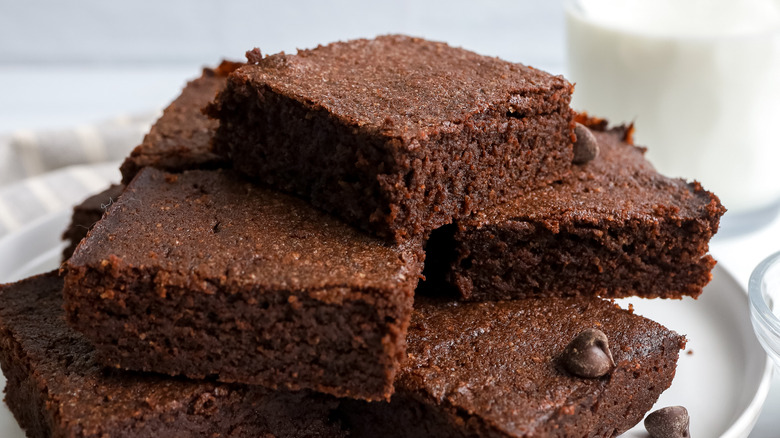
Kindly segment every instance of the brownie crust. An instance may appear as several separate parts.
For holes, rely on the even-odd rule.
[[[97,194],[90,196],[74,208],[70,224],[63,234],[61,238],[69,243],[63,251],[63,260],[67,260],[72,254],[77,246],[96,222],[100,220],[105,210],[117,199],[124,189],[124,186],[120,184],[112,184],[109,188]]]
[[[292,197],[254,186],[229,171],[191,171],[175,175],[147,167],[136,177],[66,264],[65,305],[69,323],[94,343],[103,362],[109,366],[201,378],[211,375],[222,381],[247,383],[294,390],[307,388],[331,394],[373,400],[388,398],[392,392],[392,383],[405,350],[405,335],[412,309],[413,293],[423,266],[422,244],[411,242],[398,247],[366,235]]]
[[[534,69],[430,41],[399,35],[388,35],[369,40],[339,42],[290,55],[282,53],[263,57],[257,49],[248,53],[249,64],[230,74],[226,87],[207,111],[221,122],[214,140],[214,151],[228,159],[236,169],[271,187],[301,195],[314,205],[376,235],[397,242],[424,235],[438,227],[531,188],[540,187],[568,173],[572,158],[573,112],[568,108],[572,87],[566,80]]]
[[[595,298],[548,298],[482,303],[447,302],[418,298],[407,338],[408,357],[396,381],[396,391],[390,403],[343,402],[340,412],[354,436],[368,436],[397,437],[615,437],[637,424],[663,391],[671,385],[680,351],[685,346],[685,338],[654,322],[621,309],[611,302]],[[582,331],[595,326],[606,333],[616,365],[610,373],[602,378],[588,379],[573,376],[563,369],[561,355],[569,342]]]
[[[339,425],[328,418],[339,403],[335,398],[308,392],[271,391],[259,386],[230,385],[207,381],[192,381],[150,374],[122,372],[102,368],[89,341],[65,325],[62,307],[62,279],[54,272],[0,287],[0,363],[6,379],[5,401],[21,426],[31,438],[228,437],[346,437]]]
[[[121,165],[122,183],[127,185],[141,169],[148,166],[172,172],[195,169],[212,169],[226,166],[226,161],[211,151],[211,140],[218,124],[203,114],[202,110],[225,85],[227,75],[243,64],[227,61],[223,61],[216,69],[204,68],[201,76],[187,84],[180,95],[164,110],[163,114],[155,123],[140,145],[136,147]]]
[[[620,297],[631,296],[672,298],[697,297],[710,280],[715,261],[708,253],[709,241],[717,231],[720,218],[725,210],[715,195],[703,189],[699,183],[669,178],[659,174],[644,157],[645,149],[631,145],[632,127],[606,128],[604,121],[582,118],[591,128],[599,144],[600,152],[597,158],[587,164],[575,166],[570,176],[547,187],[517,197],[507,204],[487,210],[442,231],[429,244],[449,246],[455,250],[448,277],[464,299],[476,301],[510,299],[530,297],[596,295],[604,297]]]

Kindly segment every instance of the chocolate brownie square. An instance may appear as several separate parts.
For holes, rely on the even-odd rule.
[[[215,152],[226,157],[236,169],[274,188],[302,195],[314,205],[376,235],[398,242],[423,235],[438,227],[505,200],[529,189],[543,186],[569,172],[572,160],[573,114],[569,107],[572,87],[565,79],[519,64],[485,56],[437,42],[400,35],[391,35],[330,44],[290,55],[282,53],[263,57],[257,49],[247,53],[249,63],[228,76],[228,84],[207,111],[221,121],[214,141]]]
[[[399,438],[426,437],[615,437],[638,423],[673,380],[680,349],[685,346],[685,338],[652,321],[619,308],[611,302],[591,297],[545,298],[483,303],[446,302],[417,298],[407,338],[407,359],[396,380],[396,391],[389,403],[343,402],[339,410],[345,424],[354,436],[375,436]],[[615,366],[604,376],[590,379],[572,375],[563,364],[567,345],[582,332],[595,327],[606,335]]]
[[[62,239],[69,242],[67,247],[63,251],[63,260],[67,260],[72,254],[76,247],[87,234],[94,224],[100,220],[105,210],[117,199],[124,189],[124,186],[120,184],[112,184],[109,188],[97,194],[90,196],[80,204],[74,207],[70,225],[63,233]]]
[[[259,188],[228,171],[190,171],[176,175],[148,167],[140,172],[66,263],[65,304],[69,323],[94,343],[105,365],[198,378],[213,376],[221,381],[264,385],[271,388],[312,389],[329,394],[373,400],[388,398],[392,392],[392,382],[405,351],[405,334],[412,308],[413,293],[422,269],[423,255],[421,242],[392,245],[365,234],[288,195]]]
[[[442,231],[428,245],[455,248],[448,276],[464,299],[477,301],[546,296],[598,295],[604,297],[621,297],[630,296],[674,298],[685,296],[697,297],[710,279],[715,262],[708,253],[709,241],[717,231],[720,218],[725,210],[716,196],[705,190],[696,182],[690,183],[660,175],[644,157],[645,148],[632,146],[630,126],[607,129],[604,120],[579,118],[589,126],[601,152],[589,163],[575,166],[571,175],[547,187],[515,197],[510,203],[489,209]]]
[[[95,350],[86,339],[66,326],[62,305],[62,280],[54,272],[0,287],[0,362],[6,380],[5,402],[29,437],[50,438],[236,437],[337,437],[346,436],[339,425],[329,419],[338,404],[338,399],[309,392],[272,391],[259,386],[224,384],[207,381],[189,381],[165,376],[105,370],[97,360]]]
[[[445,302],[423,298],[416,303],[409,332],[408,356],[396,379],[397,390],[390,402],[369,403],[306,392],[270,391],[262,387],[191,380],[103,369],[90,342],[65,325],[62,309],[62,280],[52,273],[0,287],[0,362],[7,380],[6,403],[31,437],[229,436],[326,437],[346,436],[405,437],[436,437],[615,436],[637,423],[671,381],[684,338],[655,323],[599,299],[581,297],[565,299],[552,298],[482,303]],[[566,346],[579,332],[597,326],[607,335],[615,366],[602,378],[586,379],[571,375],[561,364]]]
[[[216,69],[205,68],[201,77],[189,82],[178,97],[165,109],[162,115],[151,128],[141,144],[133,150],[120,167],[123,184],[128,184],[143,167],[149,166],[172,172],[195,169],[210,169],[223,167],[227,164],[225,160],[211,151],[211,141],[218,124],[202,113],[203,109],[225,85],[227,75],[242,64],[224,60]]]

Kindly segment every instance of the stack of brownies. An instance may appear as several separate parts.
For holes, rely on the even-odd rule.
[[[701,294],[715,262],[706,253],[724,210],[716,197],[696,184],[660,176],[632,143],[630,127],[609,128],[603,121],[576,114],[569,108],[572,86],[565,80],[531,68],[421,39],[395,35],[326,45],[292,55],[248,52],[246,65],[226,62],[188,84],[122,166],[123,184],[78,206],[66,236],[78,245],[61,270],[0,287],[0,361],[7,380],[6,402],[30,437],[479,437],[616,436],[639,422],[672,380],[684,337],[603,298],[632,296],[677,298]],[[578,372],[571,342],[590,333],[608,368],[595,375]],[[82,241],[77,230],[98,221]]]

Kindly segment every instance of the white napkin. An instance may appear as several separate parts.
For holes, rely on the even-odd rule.
[[[96,124],[79,126],[65,130],[39,131],[18,131],[6,136],[0,137],[0,188],[19,180],[71,165],[107,162],[121,160],[141,141],[158,114],[149,113],[130,117],[121,117]]]
[[[49,213],[71,208],[90,195],[103,190],[112,182],[118,182],[120,178],[118,167],[121,162],[142,139],[157,115],[152,113],[136,116],[118,118],[92,125],[79,126],[72,129],[52,131],[19,131],[0,138],[0,238]]]

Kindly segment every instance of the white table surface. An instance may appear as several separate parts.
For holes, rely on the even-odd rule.
[[[112,118],[116,116],[146,112],[164,107],[176,95],[187,79],[199,75],[199,65],[177,65],[160,68],[143,67],[103,68],[66,67],[52,68],[22,68],[0,67],[0,135],[16,129],[39,129],[60,128]],[[733,273],[737,280],[746,288],[751,271],[761,260],[780,249],[780,217],[775,217],[769,224],[761,228],[745,231],[738,235],[717,235],[710,248],[719,263]],[[780,378],[775,377],[767,402],[751,437],[761,438],[777,437],[780,424]],[[548,70],[558,73],[562,70],[558,65],[545,66]]]

